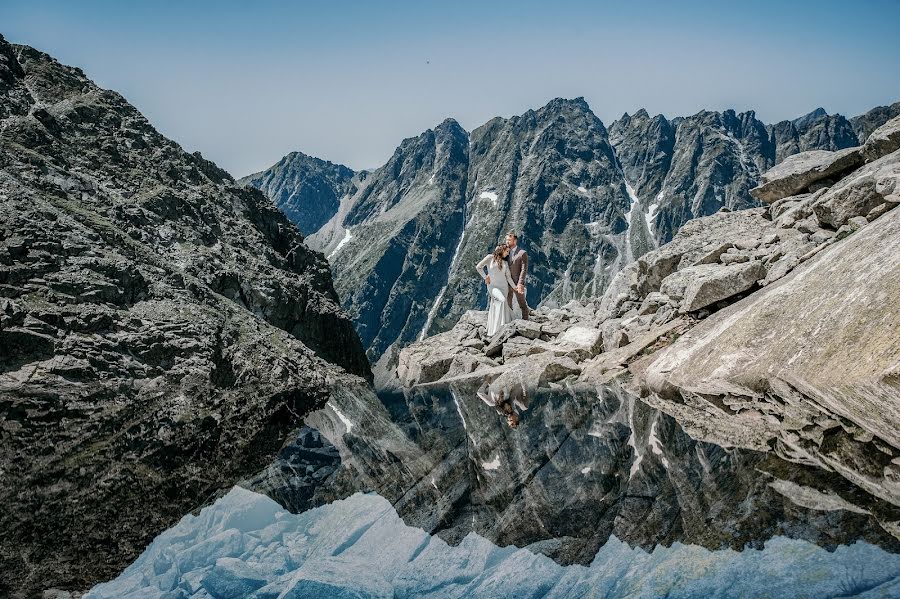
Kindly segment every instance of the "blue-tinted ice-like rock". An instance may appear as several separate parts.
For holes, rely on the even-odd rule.
[[[863,541],[829,552],[805,541],[774,537],[760,550],[712,550],[678,543],[646,552],[611,537],[589,566],[562,566],[545,556],[515,547],[498,547],[473,532],[456,547],[405,524],[387,500],[375,494],[362,494],[296,515],[283,510],[268,497],[237,487],[197,516],[189,515],[154,540],[144,553],[115,580],[95,586],[85,599],[184,599],[248,597],[256,599],[407,597],[530,597],[567,598],[593,596],[620,597],[720,597],[834,597],[839,596],[900,597],[900,557]]]

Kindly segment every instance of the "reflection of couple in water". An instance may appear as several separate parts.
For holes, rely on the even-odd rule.
[[[512,384],[509,388],[494,384],[493,377],[487,376],[476,394],[487,404],[496,409],[499,414],[506,419],[508,425],[513,428],[517,427],[519,423],[519,413],[528,409],[529,401],[526,389],[520,382]]]

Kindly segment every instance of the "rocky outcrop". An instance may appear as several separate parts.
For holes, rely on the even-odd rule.
[[[900,115],[892,119],[877,129],[866,139],[861,152],[867,161],[877,160],[880,157],[900,149]]]
[[[353,180],[355,173],[348,167],[306,155],[301,152],[291,152],[270,168],[243,178],[238,182],[257,188],[264,192],[289,219],[297,225],[303,235],[311,235],[317,231],[334,216],[340,205],[340,199],[345,195],[353,193],[360,182]],[[364,179],[365,173],[360,173],[360,177]]]
[[[865,141],[873,131],[882,125],[900,114],[900,102],[896,102],[890,105],[876,107],[861,115],[850,119],[851,124],[856,134],[857,139],[860,143]]]
[[[543,107],[512,118],[496,118],[467,134],[452,120],[401,144],[387,165],[371,173],[360,173],[337,205],[330,199],[323,203],[332,218],[307,240],[311,246],[326,253],[335,271],[339,295],[353,317],[377,373],[380,386],[390,377],[401,348],[426,335],[448,330],[469,310],[485,308],[487,297],[471,268],[510,229],[518,231],[532,261],[527,295],[530,305],[556,306],[601,295],[620,269],[673,237],[691,219],[759,205],[748,191],[760,183],[761,174],[787,156],[806,150],[837,150],[860,145],[863,141],[844,117],[819,111],[769,128],[751,112],[707,112],[671,119],[642,110],[614,121],[607,129],[581,98],[573,100],[555,99]],[[278,165],[249,179],[250,184],[267,189],[277,201],[288,194],[303,195],[302,181],[292,184],[281,174],[287,167]],[[891,111],[873,111],[860,121],[860,131],[889,120]],[[321,167],[309,176],[317,189]],[[339,185],[332,185],[329,197],[340,193]]]
[[[745,429],[741,437],[761,449],[774,442],[778,453],[837,472],[881,499],[900,505],[900,418],[895,409],[900,401],[900,385],[897,378],[900,352],[900,311],[884,303],[900,292],[900,211],[895,209],[847,239],[828,248],[783,279],[706,319],[653,361],[645,372],[646,387],[664,400],[708,405],[707,412],[715,412],[730,425]],[[712,438],[717,421],[705,424],[703,438]],[[721,427],[722,441],[731,434]]]
[[[824,192],[812,205],[812,209],[818,221],[834,229],[838,229],[854,218],[864,218],[872,211],[886,203],[895,204],[900,200],[900,151],[895,151],[876,160],[855,171]]]
[[[900,311],[890,299],[898,295],[900,220],[894,184],[900,151],[894,151],[846,173],[829,187],[788,197],[776,197],[765,207],[690,220],[669,243],[641,257],[620,272],[601,299],[536,310],[531,324],[509,323],[491,339],[484,336],[483,313],[470,313],[452,330],[408,347],[400,353],[399,385],[423,390],[488,378],[506,389],[516,379],[529,388],[622,384],[639,395],[642,401],[672,416],[696,439],[759,451],[812,469],[820,478],[843,488],[835,493],[869,514],[883,532],[900,539],[900,446],[894,407],[900,399],[897,375]],[[788,178],[809,176],[799,168],[783,175]],[[565,342],[567,336],[583,341],[579,348]],[[804,493],[790,493],[802,504]],[[778,182],[771,172],[766,180]]]
[[[835,151],[859,145],[860,140],[851,122],[840,114],[830,115],[821,107],[792,121],[782,121],[769,127],[770,137],[774,145],[775,153],[774,159],[776,163],[794,154],[814,150],[822,150]],[[872,114],[870,118],[877,118],[877,114]]]
[[[816,150],[799,153],[791,156],[762,175],[760,185],[749,192],[753,197],[763,202],[770,202],[797,194],[808,189],[813,184],[818,183],[820,188],[826,187],[842,174],[854,169],[863,162],[863,157],[858,146],[835,152]]]
[[[163,137],[120,94],[97,87],[78,69],[64,66],[33,48],[10,45],[0,38],[0,415],[0,560],[4,574],[0,595],[30,597],[51,586],[77,590],[113,575],[137,556],[155,535],[235,482],[264,468],[305,413],[326,403],[330,389],[370,376],[363,349],[333,290],[327,262],[306,247],[296,228],[258,191],[242,187],[220,168]]]

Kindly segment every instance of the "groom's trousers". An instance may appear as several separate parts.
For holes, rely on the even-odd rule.
[[[508,300],[511,306],[513,295],[518,303],[522,313],[522,317],[525,321],[529,319],[529,309],[526,300],[525,293],[520,293],[514,288],[510,288]]]

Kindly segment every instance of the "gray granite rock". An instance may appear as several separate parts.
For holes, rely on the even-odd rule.
[[[900,115],[898,115],[871,133],[863,145],[862,152],[867,162],[871,162],[900,149]]]
[[[765,269],[759,261],[725,265],[712,264],[689,267],[672,274],[663,281],[659,291],[673,298],[680,299],[679,310],[682,313],[690,312],[701,309],[750,289],[757,281],[765,276]]]
[[[864,216],[879,205],[895,197],[900,198],[900,149],[869,163],[850,174],[828,190],[812,204],[812,208],[818,220],[835,229],[847,223],[852,217]]]
[[[12,46],[0,37],[0,504],[0,559],[4,570],[0,596],[35,596],[51,586],[81,591],[122,571],[156,535],[270,461],[309,411],[324,405],[332,388],[370,377],[368,364],[352,324],[337,302],[327,262],[306,247],[298,230],[260,192],[238,186],[226,172],[161,135],[120,94],[97,87],[81,72],[27,46]]]
[[[813,150],[791,156],[764,173],[761,178],[761,184],[750,191],[751,195],[760,201],[770,203],[803,192],[814,182],[837,176],[860,165],[864,161],[858,148],[848,148],[834,152],[822,150]]]
[[[773,444],[778,454],[831,469],[884,501],[900,506],[900,486],[895,484],[897,466],[892,460],[900,455],[900,417],[895,409],[900,399],[896,373],[900,344],[900,309],[889,299],[900,295],[900,211],[893,210],[851,236],[829,246],[781,280],[711,316],[658,355],[645,372],[646,389],[654,394],[654,405],[683,414],[687,423],[691,410],[706,421],[700,428],[704,438],[761,447]]]

